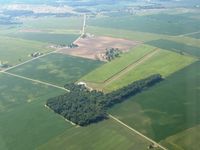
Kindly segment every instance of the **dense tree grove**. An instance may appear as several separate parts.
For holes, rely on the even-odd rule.
[[[91,123],[101,121],[101,120],[106,118],[106,110],[112,106],[117,103],[119,103],[125,100],[130,96],[132,96],[153,85],[162,80],[162,79],[161,75],[157,74],[155,74],[145,79],[134,82],[127,86],[113,92],[106,94],[103,93],[98,91],[92,90],[94,91],[89,91],[87,88],[82,85],[70,84],[65,85],[65,89],[66,88],[70,90],[70,92],[63,95],[57,96],[59,97],[50,98],[47,102],[47,106],[48,106],[57,113],[63,116],[67,119],[73,122],[78,125],[83,126],[87,125]]]
[[[106,49],[106,53],[105,54],[106,60],[110,61],[116,58],[117,57],[119,57],[122,52],[117,48],[109,48],[111,49]]]

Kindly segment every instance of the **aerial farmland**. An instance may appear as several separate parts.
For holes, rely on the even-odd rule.
[[[200,146],[199,142],[200,134],[200,113],[199,109],[200,103],[200,13],[198,0],[187,0],[177,1],[173,0],[161,1],[157,0],[143,1],[132,0],[118,1],[113,0],[91,1],[75,1],[71,0],[57,1],[48,0],[43,2],[19,0],[15,1],[10,0],[0,3],[0,150],[198,150]]]

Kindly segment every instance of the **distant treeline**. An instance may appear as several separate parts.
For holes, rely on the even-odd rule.
[[[127,98],[136,94],[142,91],[147,88],[152,86],[158,82],[160,82],[162,79],[161,75],[157,74],[156,74],[144,79],[134,82],[127,86],[113,92],[106,94],[102,92],[96,91],[97,90],[89,91],[84,85],[68,84],[64,87],[70,90],[70,92],[63,95],[57,96],[59,97],[50,98],[47,102],[47,106],[49,107],[57,113],[76,124],[81,126],[85,126],[91,123],[97,122],[102,120],[103,119],[107,118],[106,110],[116,104],[122,102],[127,99]]]

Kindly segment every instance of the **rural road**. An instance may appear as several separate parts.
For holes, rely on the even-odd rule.
[[[1,72],[5,72],[15,68],[23,65],[30,62],[40,58],[44,57],[53,53],[57,52],[57,50],[55,51],[53,51],[40,56],[34,58],[19,64],[8,68],[1,71]]]
[[[38,59],[44,57],[53,53],[59,52],[59,49],[56,50],[51,52],[50,52],[40,56],[34,58],[19,64],[8,68],[0,71],[0,73],[3,72],[5,72],[15,68],[23,65],[30,62]],[[86,14],[84,14],[83,26],[81,31],[81,35],[74,41],[74,43],[78,41],[82,36],[85,32],[86,20]]]
[[[8,75],[16,77],[27,80],[38,83],[49,86],[60,89],[64,90],[68,92],[70,92],[70,90],[66,89],[63,87],[58,86],[53,84],[41,81],[33,79],[18,75],[7,72],[3,72],[4,74],[8,74]]]
[[[167,149],[153,140],[144,135],[138,131],[127,125],[115,117],[110,114],[109,113],[109,117],[119,123],[124,126],[130,130],[134,132],[140,136],[144,138],[158,147],[159,147],[164,150],[168,150]]]

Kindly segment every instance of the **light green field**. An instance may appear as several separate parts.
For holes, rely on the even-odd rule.
[[[199,102],[200,90],[200,70],[198,69],[200,66],[200,62],[197,62],[173,74],[160,83],[156,85],[150,89],[143,92],[135,96],[131,97],[126,101],[121,104],[115,105],[111,110],[110,108],[110,113],[121,120],[125,123],[157,141],[166,140],[166,142],[161,142],[169,146],[169,149],[176,149],[173,144],[177,145],[186,149],[191,145],[191,149],[195,149],[195,147],[199,146],[199,136],[200,128],[195,126],[200,125],[200,112],[199,108],[200,104]],[[172,142],[171,146],[168,142]]]
[[[39,52],[46,53],[52,51],[52,49],[47,48],[47,44],[39,42],[32,41],[15,38],[7,37],[1,37],[0,35],[0,60],[4,62],[6,62],[11,65],[15,65],[24,61],[31,59],[31,57],[29,57],[30,54],[35,52]]]
[[[151,46],[145,45],[140,45],[132,49],[127,53],[122,54],[120,57],[121,58],[116,58],[116,59],[112,61],[107,63],[100,67],[96,69],[82,78],[81,80],[98,83],[99,81],[99,83],[103,82],[114,75],[119,72],[125,68],[129,65],[136,62],[136,61],[142,57],[155,49],[156,48]]]
[[[166,139],[166,140],[161,141],[161,143],[170,149],[170,148],[173,149],[171,148],[176,148],[176,150],[186,150],[184,149],[192,150],[196,150],[200,147],[200,143],[196,141],[198,140],[196,139],[200,139],[200,133],[199,135],[200,129],[200,125],[198,125],[196,126],[179,133],[174,135],[167,138]]]
[[[189,65],[195,61],[197,59],[194,59],[194,58],[182,55],[172,52],[165,51],[163,50],[159,50],[156,54],[147,60],[143,63],[139,65],[117,80],[114,81],[105,87],[104,90],[108,92],[121,88],[124,86],[125,86],[134,81],[142,79],[147,77],[153,74],[161,74],[164,78],[177,71]]]
[[[11,70],[9,72],[31,78],[62,86],[70,82],[74,82],[89,72],[103,64],[103,62],[80,58],[57,53],[53,54],[46,56],[38,59]]]
[[[145,150],[150,143],[146,141],[140,137],[131,132],[126,128],[125,128],[116,122],[112,120],[108,120],[104,121],[97,124],[91,125],[87,127],[81,128],[74,128],[68,129],[60,135],[55,137],[37,149],[40,150],[47,150],[51,149],[56,150],[58,149],[61,150],[106,150],[104,149],[111,150],[141,150]]]

